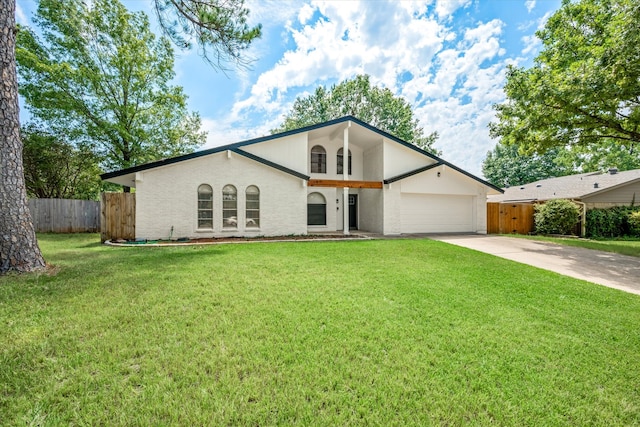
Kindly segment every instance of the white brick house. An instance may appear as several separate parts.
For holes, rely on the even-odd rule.
[[[435,156],[353,117],[348,116],[321,124],[228,145],[104,174],[102,180],[136,188],[136,238],[153,239],[176,237],[271,236],[341,231],[346,234],[355,229],[388,235],[408,233],[457,232],[486,233],[486,195],[502,192],[498,188]]]

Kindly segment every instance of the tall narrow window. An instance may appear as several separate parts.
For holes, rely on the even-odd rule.
[[[237,192],[236,188],[232,185],[227,185],[223,187],[223,228],[237,228]]]
[[[308,195],[307,203],[307,207],[308,225],[326,225],[326,200],[322,194],[316,192]]]
[[[311,173],[326,173],[326,150],[321,146],[317,145],[311,148]]]
[[[198,187],[198,229],[209,229],[213,228],[213,191],[210,185],[203,184]]]
[[[260,193],[258,187],[252,185],[246,188],[246,227],[260,227]]]
[[[343,174],[343,148],[340,148],[337,153],[337,174]],[[352,171],[352,159],[351,152],[352,151],[348,150],[348,174],[351,175]]]

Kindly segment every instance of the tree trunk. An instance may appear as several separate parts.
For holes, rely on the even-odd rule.
[[[15,17],[15,0],[0,0],[0,273],[11,271],[29,272],[45,268],[45,263],[38,245],[28,205],[23,170],[22,145],[19,133],[19,111],[15,51],[16,32]]]

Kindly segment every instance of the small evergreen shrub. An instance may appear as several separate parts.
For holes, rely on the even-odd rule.
[[[639,210],[629,213],[628,218],[628,219],[630,234],[635,237],[640,237],[640,210]]]
[[[536,232],[540,234],[568,234],[573,231],[580,218],[580,210],[576,204],[566,199],[554,199],[542,204],[536,205],[535,208],[534,220]]]
[[[622,206],[607,208],[597,208],[588,210],[586,216],[586,236],[592,238],[606,238],[619,237],[639,235],[632,230],[632,223],[631,216],[636,212],[640,212],[640,207]]]

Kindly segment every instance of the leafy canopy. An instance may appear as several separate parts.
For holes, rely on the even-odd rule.
[[[488,152],[482,166],[483,175],[490,182],[497,186],[502,187],[515,186],[553,177],[564,176],[572,173],[572,170],[560,164],[556,160],[560,149],[553,148],[542,154],[520,154],[518,145],[505,145],[498,143],[494,149]]]
[[[372,86],[368,75],[358,75],[353,79],[344,81],[328,89],[322,86],[318,87],[313,94],[305,97],[298,97],[281,125],[272,131],[273,133],[296,129],[306,126],[320,123],[348,115],[351,115],[405,141],[412,143],[429,152],[437,154],[433,144],[438,136],[437,131],[426,136],[414,115],[410,104],[402,98],[394,95],[389,89]]]
[[[200,117],[187,111],[186,98],[182,88],[168,84],[174,76],[174,57],[167,38],[156,38],[150,30],[147,16],[143,13],[131,13],[117,0],[96,0],[88,5],[79,0],[41,0],[34,21],[42,34],[42,40],[32,29],[22,28],[18,35],[16,52],[21,83],[20,92],[24,97],[28,108],[35,118],[49,127],[54,134],[65,135],[77,145],[89,147],[101,157],[103,165],[108,169],[125,168],[150,161],[191,151],[204,141],[205,134],[200,131]]]
[[[21,130],[21,136],[23,143],[23,159],[25,180],[28,196],[38,198],[52,198],[85,199],[97,200],[102,187],[102,183],[99,176],[101,172],[96,156],[90,151],[85,148],[77,148],[62,138],[46,132],[32,125]]]
[[[586,172],[601,171],[614,167],[622,171],[640,168],[640,152],[631,150],[624,145],[611,140],[604,140],[597,144],[586,146],[552,147],[542,153],[525,154],[519,145],[506,145],[498,143],[494,149],[488,152],[482,166],[483,174],[489,181],[498,186],[515,186],[549,178]]]
[[[216,69],[225,70],[225,63],[232,62],[242,67],[250,62],[241,55],[242,51],[246,50],[252,41],[261,36],[261,24],[251,27],[247,23],[249,10],[244,7],[244,0],[224,0],[220,1],[204,0],[154,0],[155,10],[162,28],[175,44],[184,49],[191,48],[194,42],[198,45],[200,52],[206,61],[210,63]]]
[[[537,33],[544,46],[531,68],[509,67],[505,89],[507,101],[495,106],[498,121],[490,124],[490,134],[508,145],[520,144],[526,151],[543,150],[550,147],[580,145],[586,146],[604,141],[615,141],[633,150],[640,140],[640,38],[638,23],[640,19],[640,3],[636,0],[582,0],[577,2],[563,1],[562,6],[548,21],[543,30]]]

